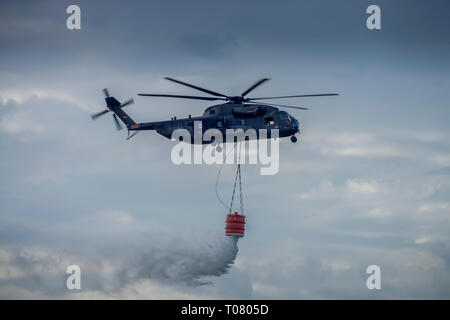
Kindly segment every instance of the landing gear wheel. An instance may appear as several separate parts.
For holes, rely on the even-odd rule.
[[[297,142],[297,138],[294,134],[292,137],[291,135],[291,142],[296,143]]]

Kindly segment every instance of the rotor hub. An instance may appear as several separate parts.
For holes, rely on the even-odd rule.
[[[243,96],[232,96],[228,97],[229,98],[227,99],[231,102],[239,104],[239,103],[243,103],[245,100]]]

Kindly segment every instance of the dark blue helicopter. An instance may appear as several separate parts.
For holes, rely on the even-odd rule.
[[[137,94],[141,96],[164,97],[214,101],[221,100],[227,102],[208,107],[201,116],[178,119],[174,116],[171,120],[137,123],[124,112],[122,108],[133,103],[133,98],[122,104],[109,94],[108,89],[102,89],[105,95],[106,109],[90,116],[94,119],[109,112],[113,112],[113,117],[117,129],[121,131],[122,127],[118,118],[127,126],[129,139],[141,130],[154,130],[170,140],[173,132],[178,129],[186,129],[192,136],[190,143],[194,143],[194,136],[195,124],[201,123],[202,134],[209,129],[218,129],[225,138],[227,129],[241,129],[245,131],[252,128],[258,133],[260,129],[267,129],[267,138],[271,138],[271,129],[277,129],[280,137],[291,137],[292,143],[297,141],[295,134],[299,132],[299,121],[286,112],[276,107],[308,110],[308,108],[257,102],[257,100],[303,97],[336,96],[336,93],[281,96],[274,97],[246,98],[245,96],[261,84],[270,79],[264,78],[258,81],[238,96],[229,96],[167,77],[164,79],[204,92],[214,97],[159,94]],[[211,143],[211,141],[202,141],[202,143]],[[260,139],[259,133],[255,138]],[[130,130],[134,132],[130,136]]]

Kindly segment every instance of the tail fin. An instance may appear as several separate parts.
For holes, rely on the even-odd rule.
[[[105,88],[103,92],[105,96],[106,105],[106,109],[91,115],[92,119],[94,120],[103,115],[110,112],[113,112],[113,119],[115,123],[117,130],[121,130],[122,126],[117,118],[118,118],[126,125],[129,130],[131,126],[133,126],[137,124],[124,112],[122,108],[135,102],[132,98],[123,103],[121,103],[113,97],[109,95],[109,91]]]
[[[113,97],[106,97],[105,100],[107,104],[108,109],[112,111],[127,127],[128,128],[132,125],[136,124],[134,120],[128,116],[128,114],[124,112],[122,108],[127,105],[133,103],[133,100],[131,99],[126,102],[122,104],[117,100]]]

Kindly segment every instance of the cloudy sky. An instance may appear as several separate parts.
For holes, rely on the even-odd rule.
[[[450,26],[448,1],[367,1],[363,0],[327,1],[191,1],[80,1],[82,30],[66,29],[66,9],[73,1],[1,1],[0,6],[0,298],[230,298],[241,299],[450,298],[450,142],[448,90],[450,86]],[[116,131],[110,115],[93,122],[89,115],[105,106],[101,90],[106,86],[119,101],[133,97],[136,103],[127,110],[136,121],[160,120],[201,114],[208,104],[203,102],[137,97],[138,92],[193,94],[197,93],[162,79],[167,75],[224,93],[238,94],[262,77],[272,78],[253,93],[262,96],[326,92],[339,92],[341,96],[282,101],[287,104],[309,107],[309,111],[288,111],[299,120],[302,132],[296,145],[287,140],[280,143],[280,170],[276,176],[260,176],[258,166],[245,165],[243,169],[247,232],[237,245],[222,235],[226,210],[217,202],[214,187],[219,166],[175,166],[169,158],[173,143],[153,132],[144,132],[126,142],[126,131]],[[75,292],[65,289],[66,266],[77,263],[82,269],[82,290]],[[365,27],[366,9],[371,3],[381,6],[382,30],[372,31]],[[366,289],[366,267],[375,264],[381,267],[381,290]],[[228,201],[231,195],[233,167],[224,167],[219,185],[219,194]]]

